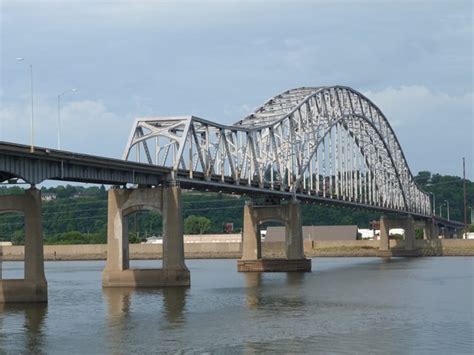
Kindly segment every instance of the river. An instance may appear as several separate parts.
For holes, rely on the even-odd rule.
[[[236,273],[236,260],[187,260],[193,285],[189,288],[139,289],[101,289],[101,272],[105,262],[95,261],[67,262],[46,262],[49,298],[48,305],[32,305],[0,306],[0,353],[92,354],[97,353],[125,354],[134,353],[215,353],[219,354],[290,353],[375,353],[407,353],[474,354],[474,293],[474,257],[430,257],[386,261],[376,258],[313,258],[313,272],[304,274],[286,273]],[[3,274],[14,277],[21,273],[22,262],[3,262]],[[153,267],[156,263],[152,261],[134,261],[134,267]]]

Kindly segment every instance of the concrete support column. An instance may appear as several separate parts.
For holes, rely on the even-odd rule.
[[[41,197],[40,191],[34,188],[25,191],[25,201],[28,206],[25,211],[25,248],[24,252],[25,266],[25,280],[46,285],[46,280],[44,270],[44,260],[43,241],[42,220]]]
[[[430,219],[425,221],[423,227],[423,239],[426,240],[430,240],[437,239],[438,237],[438,231],[437,226],[434,222],[434,221]]]
[[[168,270],[188,270],[185,264],[184,251],[183,223],[182,212],[181,189],[174,184],[163,189],[163,257],[163,269]]]
[[[439,239],[440,231],[439,226],[435,223],[433,223],[433,238],[437,240]]]
[[[430,240],[432,239],[431,234],[431,228],[428,222],[425,222],[425,225],[423,227],[423,239],[426,240]]]
[[[288,204],[288,224],[286,227],[286,253],[287,259],[292,260],[300,260],[305,258],[304,252],[303,239],[302,227],[300,215],[300,204],[295,201]]]
[[[128,228],[128,224],[126,219],[123,215],[123,206],[128,200],[133,191],[133,190],[113,188],[108,191],[108,213],[107,236],[107,253],[106,270],[110,270],[121,271],[129,269],[129,251]]]
[[[304,254],[302,230],[300,214],[300,207],[299,203],[294,201],[289,203],[284,203],[277,205],[254,205],[248,204],[244,206],[244,221],[242,249],[242,259],[238,261],[238,271],[244,272],[255,271],[285,272],[294,271],[300,272],[311,271],[311,260],[305,258]],[[286,259],[262,259],[261,240],[259,229],[259,225],[268,221],[278,221],[284,224],[286,228],[285,242],[286,252]]]
[[[405,233],[405,249],[410,251],[415,249],[415,238],[416,240],[415,226],[414,221],[412,216],[408,216],[404,221],[403,226]]]
[[[152,188],[124,189],[109,189],[108,234],[108,250],[106,267],[103,272],[103,287],[150,287],[173,286],[190,286],[190,274],[184,261],[183,225],[181,209],[181,190],[175,183],[168,186]],[[127,224],[127,216],[142,210],[157,210],[162,212],[163,220],[163,269],[129,269],[129,246]]]
[[[243,230],[242,253],[242,260],[258,260],[262,258],[261,243],[261,237],[258,229],[258,225],[253,215],[253,208],[249,205],[245,205],[243,215]]]
[[[379,233],[380,243],[379,250],[382,251],[389,251],[390,248],[389,239],[390,222],[388,218],[386,216],[382,216],[380,220],[380,235]]]
[[[400,216],[392,217],[382,216],[380,220],[380,243],[379,250],[382,256],[384,257],[392,255],[401,256],[419,256],[415,248],[415,241],[416,237],[415,232],[415,222],[412,216]],[[404,248],[396,248],[390,249],[389,230],[396,228],[402,228],[404,231]]]
[[[41,302],[47,302],[47,284],[44,271],[43,238],[42,229],[41,198],[41,192],[33,187],[25,191],[24,195],[6,196],[0,196],[0,212],[5,211],[16,211],[24,213],[25,225],[24,268],[24,278],[20,279],[0,280],[0,303],[13,303],[22,302],[26,303]]]

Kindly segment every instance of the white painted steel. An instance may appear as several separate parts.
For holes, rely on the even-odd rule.
[[[355,202],[397,210],[429,215],[431,211],[430,196],[418,188],[393,130],[380,109],[362,94],[348,87],[336,86],[292,89],[272,98],[250,115],[231,126],[223,125],[192,116],[172,117],[152,117],[136,119],[124,155],[125,160],[131,159],[131,149],[137,149],[137,161],[172,168],[175,173],[179,170],[187,171],[187,176],[191,178],[200,172],[208,181],[217,177],[220,181],[237,184],[244,181],[249,185],[267,189],[290,191],[294,194],[302,193]]]

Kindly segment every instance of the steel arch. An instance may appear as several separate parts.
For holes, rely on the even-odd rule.
[[[240,184],[244,180],[250,185],[257,185],[263,189],[277,189],[299,193],[304,193],[398,210],[429,215],[431,211],[429,195],[419,189],[410,170],[398,140],[387,119],[375,104],[359,92],[344,86],[327,87],[306,87],[289,90],[270,99],[253,113],[231,126],[223,125],[192,116],[180,117],[153,117],[137,119],[133,127],[124,155],[124,159],[131,159],[132,150],[136,151],[136,160],[172,168],[174,172],[185,171],[190,179],[197,171],[208,180],[218,178],[224,182]]]

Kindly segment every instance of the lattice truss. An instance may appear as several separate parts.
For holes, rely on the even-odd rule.
[[[153,117],[136,119],[123,158],[172,168],[175,173],[189,177],[238,184],[246,184],[262,188],[292,191],[295,195],[306,194],[417,213],[430,214],[431,209],[429,196],[418,188],[408,166],[398,140],[383,113],[367,98],[349,87],[335,86],[336,87],[301,88],[290,90],[270,99],[252,114],[231,126],[222,125],[192,116],[186,117]]]

